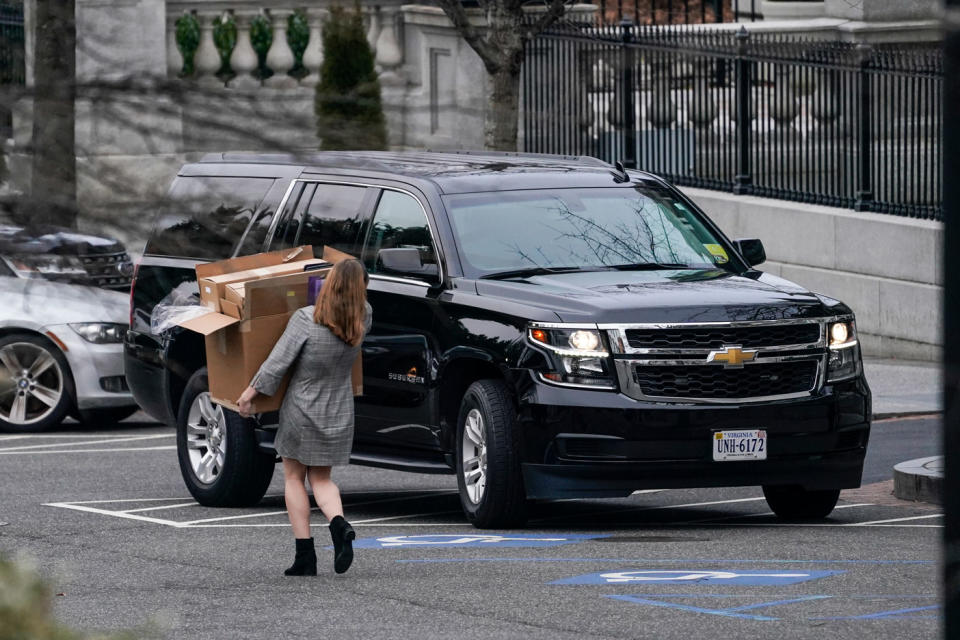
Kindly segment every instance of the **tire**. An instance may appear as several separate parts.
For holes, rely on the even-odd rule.
[[[113,426],[137,412],[139,408],[135,406],[131,407],[115,407],[78,410],[78,420],[83,423],[85,427],[94,428],[110,427]]]
[[[215,507],[239,507],[256,505],[262,499],[271,481],[275,465],[275,457],[260,451],[257,444],[252,421],[211,402],[208,390],[207,369],[202,368],[190,377],[182,397],[177,420],[177,451],[181,474],[190,493],[201,505]]]
[[[838,501],[840,493],[840,489],[826,490],[807,490],[797,486],[763,486],[763,493],[770,508],[780,519],[795,520],[809,520],[825,518],[831,513]]]
[[[58,348],[46,339],[33,334],[11,334],[0,339],[0,431],[19,433],[41,432],[59,425],[74,406],[74,389],[72,376],[66,359]]]
[[[527,504],[520,464],[520,451],[514,404],[505,384],[498,380],[479,380],[470,386],[463,397],[459,414],[455,446],[455,457],[460,500],[467,519],[477,528],[507,528],[524,526],[527,515]]]

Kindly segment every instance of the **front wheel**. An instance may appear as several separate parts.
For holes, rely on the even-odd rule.
[[[763,486],[763,493],[770,509],[780,518],[791,520],[806,520],[826,518],[832,511],[838,502],[840,489],[824,490],[808,490],[798,486]]]
[[[73,388],[69,366],[63,354],[51,343],[40,336],[25,334],[13,334],[0,339],[0,432],[28,433],[41,431],[55,427],[61,423],[73,405]]]
[[[186,485],[192,496],[202,505],[216,507],[252,506],[259,502],[269,486],[275,466],[274,457],[259,451],[252,422],[234,412],[212,402],[208,389],[207,372],[205,368],[196,372],[187,383],[180,405],[177,424],[177,447],[180,470]]]
[[[468,520],[477,528],[504,528],[522,526],[526,521],[526,497],[520,465],[519,439],[517,431],[514,405],[505,384],[498,380],[481,380],[472,384],[465,393],[459,414],[456,444],[456,463],[459,492],[461,503]]]

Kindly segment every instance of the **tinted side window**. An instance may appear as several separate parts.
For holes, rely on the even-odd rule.
[[[316,187],[307,207],[298,206],[294,217],[289,224],[283,238],[284,246],[313,245],[317,252],[325,245],[353,255],[358,255],[358,239],[363,220],[363,203],[368,191],[366,187],[319,183]],[[309,196],[309,190],[304,190],[304,197]]]
[[[157,218],[153,234],[144,251],[149,254],[208,259],[222,259],[230,256],[253,218],[260,218],[265,214],[259,205],[274,182],[273,178],[228,177],[189,177],[179,176],[175,180]]]
[[[380,250],[391,249],[418,249],[420,256],[421,268],[425,279],[436,280],[435,276],[438,272],[436,254],[426,215],[419,201],[407,194],[388,190],[384,190],[380,198],[366,244],[364,255],[364,263],[369,273],[386,273],[379,255]]]

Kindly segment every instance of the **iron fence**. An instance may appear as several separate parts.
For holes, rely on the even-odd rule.
[[[25,85],[25,49],[24,16],[22,3],[17,3],[0,0],[0,92],[7,85]],[[6,100],[0,100],[0,142],[12,135],[12,113]]]
[[[524,67],[522,125],[525,151],[596,156],[661,175],[677,184],[922,218],[942,219],[941,106],[943,85],[942,54],[939,48],[871,46],[734,32],[696,31],[626,25],[592,28],[564,25],[539,37],[529,46]]]
[[[0,84],[24,84],[25,80],[24,53],[24,16],[22,3],[17,3],[0,0]]]

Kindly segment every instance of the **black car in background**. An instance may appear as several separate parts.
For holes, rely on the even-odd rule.
[[[859,486],[870,426],[871,396],[863,375],[853,312],[845,304],[752,268],[766,259],[759,239],[730,241],[690,200],[657,176],[614,168],[592,158],[474,154],[349,152],[295,157],[279,155],[217,154],[183,167],[171,186],[169,204],[160,212],[133,285],[130,331],[126,335],[126,376],[143,409],[177,428],[181,471],[191,493],[204,505],[255,504],[267,489],[274,465],[275,414],[248,421],[207,401],[203,339],[183,330],[151,334],[151,312],[170,293],[195,294],[195,263],[305,244],[328,245],[361,258],[370,275],[368,297],[374,309],[374,325],[363,346],[364,395],[357,398],[353,463],[414,471],[457,474],[463,510],[476,526],[507,526],[523,522],[527,498],[623,497],[638,489],[760,485],[773,511],[784,517],[826,517],[836,504],[840,489]]]

